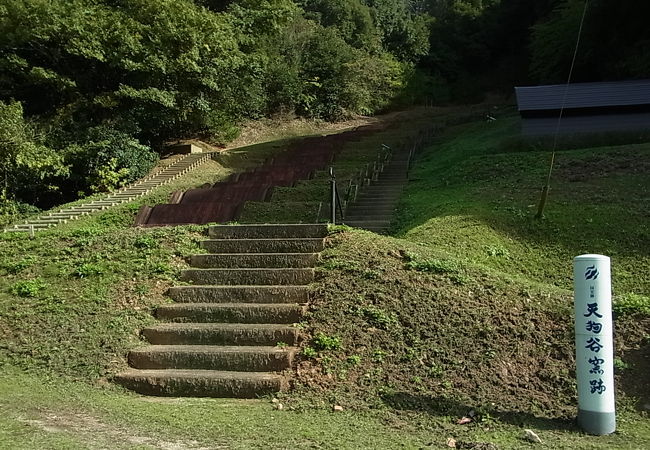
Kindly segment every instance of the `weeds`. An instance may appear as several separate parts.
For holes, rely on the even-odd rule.
[[[338,350],[342,347],[342,342],[341,338],[334,336],[328,336],[321,332],[317,332],[312,341],[314,348],[320,351],[329,351]]]
[[[4,265],[5,270],[10,274],[17,274],[30,267],[34,264],[35,260],[33,257],[26,257],[14,263],[8,263]]]
[[[10,291],[14,294],[20,297],[27,298],[31,298],[36,297],[39,293],[45,289],[47,285],[40,279],[34,279],[32,280],[27,280],[19,281],[15,283],[11,286]]]
[[[303,348],[302,353],[305,357],[309,358],[313,358],[312,359],[317,357],[318,353],[314,348],[310,346],[307,346]]]
[[[72,275],[78,278],[85,278],[100,275],[104,273],[104,269],[100,265],[92,263],[82,263],[73,270]]]
[[[370,324],[378,328],[385,330],[398,323],[395,313],[389,313],[382,309],[373,305],[359,307],[356,312],[365,319]]]
[[[650,316],[650,297],[631,293],[630,293],[617,297],[614,301],[612,306],[614,314],[621,316],[638,314],[648,316]]]

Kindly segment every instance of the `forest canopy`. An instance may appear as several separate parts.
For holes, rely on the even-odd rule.
[[[584,4],[582,0],[71,0],[0,0],[0,161],[3,173],[0,195],[0,214],[9,215],[36,207],[48,207],[89,193],[107,191],[140,177],[151,168],[163,143],[169,139],[200,136],[222,143],[236,137],[241,122],[280,114],[335,120],[358,114],[372,114],[421,102],[437,104],[454,101],[475,101],[490,89],[511,92],[514,84],[565,81]],[[576,71],[576,80],[587,81],[647,77],[650,73],[650,32],[643,20],[650,16],[649,2],[641,0],[590,0]]]

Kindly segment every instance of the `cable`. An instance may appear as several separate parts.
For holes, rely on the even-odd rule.
[[[584,23],[589,4],[589,0],[585,0],[585,3],[579,28],[578,33],[577,40],[567,81],[564,92],[563,99],[561,106],[556,128],[552,150],[551,160],[546,184],[542,191],[542,195],[536,216],[534,217],[540,220],[543,216],[543,213],[550,187],[550,183],[554,166],[559,133],[568,94],[568,92],[574,69],[581,38]]]

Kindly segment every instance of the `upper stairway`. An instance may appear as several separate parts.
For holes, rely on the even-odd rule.
[[[410,150],[403,150],[394,154],[390,161],[379,174],[376,181],[371,181],[370,185],[363,188],[355,201],[347,206],[343,222],[347,225],[380,233],[386,233],[391,225],[396,208],[403,190],[408,181],[408,174],[411,154]]]

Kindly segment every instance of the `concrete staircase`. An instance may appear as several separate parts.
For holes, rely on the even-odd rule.
[[[170,182],[211,159],[211,153],[202,153],[200,154],[191,154],[183,157],[166,168],[112,193],[92,201],[51,212],[12,226],[5,228],[3,232],[27,232],[43,230],[73,220],[77,219],[81,216],[104,210],[116,205],[131,201],[149,193],[154,189]]]
[[[390,162],[379,175],[378,179],[362,190],[354,203],[348,205],[343,222],[347,225],[368,230],[379,233],[385,233],[390,227],[396,207],[403,189],[408,180],[410,150],[405,150],[394,154]]]
[[[314,280],[314,266],[322,249],[327,225],[256,225],[210,226],[209,237],[201,246],[210,253],[191,256],[191,268],[183,272],[182,279],[193,284],[171,288],[169,294],[175,302],[158,308],[156,314],[158,318],[167,322],[144,329],[142,333],[151,345],[131,351],[127,358],[132,369],[116,376],[115,381],[128,388],[146,395],[251,398],[284,390],[288,387],[287,369],[291,367],[300,337],[299,329],[292,325],[301,320],[308,300],[308,284]]]

